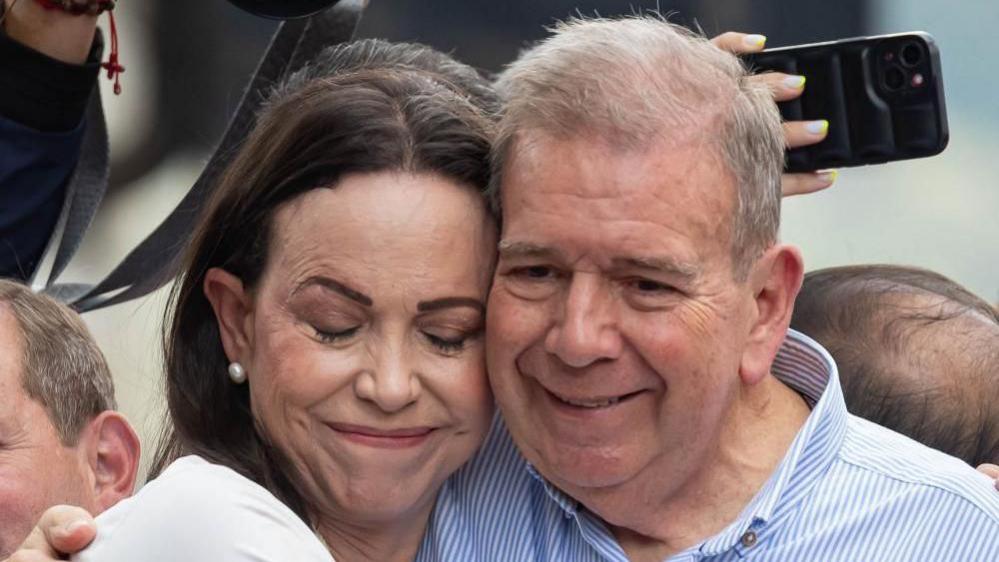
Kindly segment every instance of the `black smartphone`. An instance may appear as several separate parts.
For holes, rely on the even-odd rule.
[[[944,150],[949,140],[939,50],[929,33],[912,32],[769,49],[759,53],[744,55],[744,59],[756,72],[777,71],[806,77],[805,91],[799,98],[778,104],[784,120],[804,120],[827,119],[830,124],[827,138],[816,145],[788,150],[787,171],[792,172],[873,164],[935,155]]]

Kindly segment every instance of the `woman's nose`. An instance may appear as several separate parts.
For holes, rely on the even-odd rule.
[[[366,370],[359,375],[355,383],[355,393],[362,399],[373,403],[382,410],[389,413],[402,410],[417,400],[421,392],[420,378],[412,362],[407,359],[403,352],[394,350],[379,354],[372,368]]]

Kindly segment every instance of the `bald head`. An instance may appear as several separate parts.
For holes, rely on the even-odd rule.
[[[792,319],[792,327],[811,336],[829,350],[838,364],[847,404],[850,411],[973,464],[999,461],[999,409],[994,408],[999,396],[999,315],[995,308],[946,277],[923,269],[895,266],[869,265],[825,269],[807,273]]]

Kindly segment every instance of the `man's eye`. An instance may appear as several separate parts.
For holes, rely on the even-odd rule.
[[[632,287],[641,293],[654,294],[671,292],[675,290],[673,287],[656,281],[645,279],[636,279],[631,282]]]
[[[356,326],[345,330],[335,331],[328,331],[313,327],[319,340],[324,343],[339,343],[344,341],[355,335],[359,330],[360,326]]]
[[[545,279],[553,276],[553,269],[547,266],[527,266],[523,267],[518,267],[511,270],[510,274],[517,277],[528,279]]]

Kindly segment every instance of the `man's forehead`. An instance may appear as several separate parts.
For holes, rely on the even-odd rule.
[[[627,198],[661,199],[668,195],[714,199],[726,203],[734,199],[734,178],[720,156],[716,144],[699,137],[679,141],[675,139],[651,139],[648,144],[636,147],[615,145],[613,141],[597,135],[584,135],[562,138],[533,133],[514,141],[503,175],[502,193],[513,198],[504,197],[504,206],[516,205],[521,197],[558,196],[569,198],[619,200]]]

